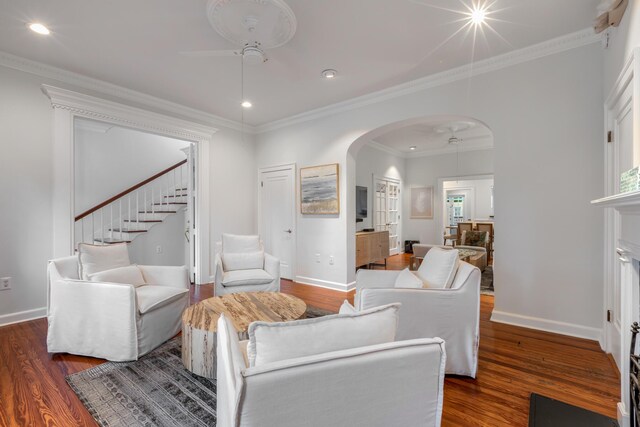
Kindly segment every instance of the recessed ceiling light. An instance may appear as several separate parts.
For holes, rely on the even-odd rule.
[[[49,35],[50,31],[47,27],[40,23],[32,23],[27,26],[31,29],[31,30],[39,34],[44,35]]]
[[[477,6],[471,11],[470,18],[472,23],[476,25],[480,25],[484,23],[487,14],[485,9],[482,7],[477,7]]]
[[[241,103],[242,108],[243,107],[246,108],[250,108],[252,107],[252,103],[250,101],[246,100]]]
[[[414,150],[416,150],[416,146],[414,145],[415,146],[410,146],[409,149],[413,151]]]
[[[324,78],[328,79],[332,79],[336,77],[337,75],[337,71],[333,69],[325,69],[327,70],[323,70],[321,74]]]

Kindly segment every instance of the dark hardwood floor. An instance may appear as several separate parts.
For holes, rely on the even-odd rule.
[[[443,426],[527,426],[529,395],[534,392],[616,418],[616,403],[619,399],[619,378],[609,359],[596,342],[490,322],[493,297],[483,295],[481,301],[480,347],[478,376],[476,380],[462,377],[446,377]],[[0,426],[96,426],[92,418],[65,382],[64,376],[101,364],[104,360],[63,354],[50,355],[46,350],[46,319],[40,319],[0,328]],[[351,302],[354,295],[282,280],[282,291],[298,296],[310,305],[336,311],[346,296]],[[213,296],[213,285],[204,285],[191,290],[192,301],[197,301]],[[408,264],[408,257],[403,255],[389,258],[388,268],[402,268]]]

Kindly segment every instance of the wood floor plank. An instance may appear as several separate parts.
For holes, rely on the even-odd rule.
[[[443,426],[514,427],[527,425],[530,392],[538,393],[615,418],[616,414],[616,403],[620,400],[618,372],[596,342],[492,322],[490,318],[493,307],[493,297],[482,295],[481,302],[479,365],[477,379],[449,376],[445,379]],[[0,327],[0,426],[94,426],[95,422],[65,381],[65,376],[105,363],[100,359],[64,354],[49,354],[46,350],[47,323],[45,319]],[[336,312],[345,298],[353,301],[354,292],[345,293],[282,280],[281,291],[301,298],[309,305]],[[191,303],[211,297],[214,293],[214,285],[202,285],[191,289]],[[408,265],[408,256],[400,255],[388,258],[387,269],[402,269]]]

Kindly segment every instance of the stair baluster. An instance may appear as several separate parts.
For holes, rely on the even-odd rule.
[[[101,220],[100,221],[101,239],[102,245],[104,245],[104,208],[100,209]]]
[[[87,242],[103,245],[123,241],[131,241],[133,237],[146,232],[153,224],[161,222],[169,213],[177,211],[183,205],[188,205],[189,201],[185,197],[189,184],[184,182],[187,161],[184,160],[110,199],[79,215],[74,220],[82,222],[76,225],[77,238],[76,243]],[[90,227],[90,233],[87,233],[86,227]],[[100,217],[95,218],[98,210]],[[96,227],[100,228],[99,232]]]
[[[113,204],[111,204],[110,207],[110,239],[113,240]]]

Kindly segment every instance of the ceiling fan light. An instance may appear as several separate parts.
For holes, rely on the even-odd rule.
[[[242,102],[241,105],[244,108],[250,108],[252,107],[252,103],[250,101],[246,100]]]
[[[408,148],[412,151],[416,150],[417,147],[414,145],[412,146],[411,146]]]

